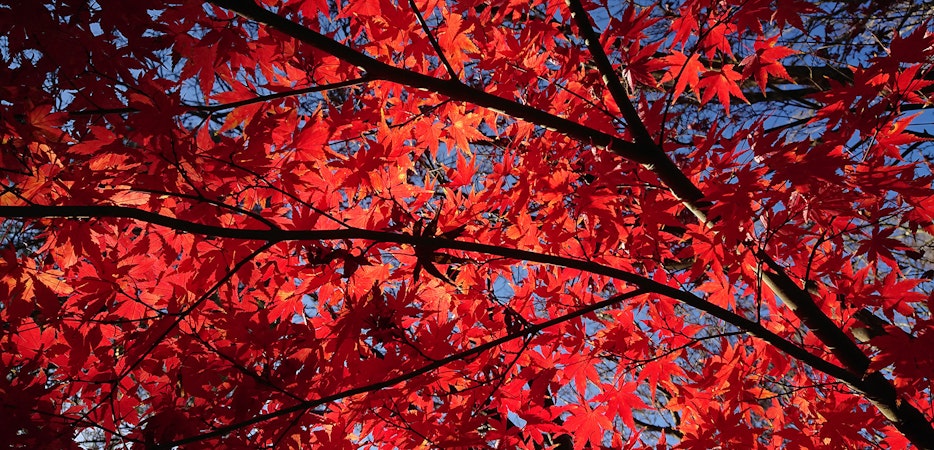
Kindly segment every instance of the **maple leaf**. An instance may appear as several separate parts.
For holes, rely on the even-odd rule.
[[[781,46],[776,46],[779,35],[763,41],[758,41],[753,45],[757,53],[745,57],[740,64],[743,66],[742,77],[749,77],[751,73],[757,82],[763,94],[766,94],[766,85],[768,81],[768,76],[770,75],[790,81],[791,78],[779,60],[785,57],[798,53],[797,51]]]
[[[50,328],[45,328],[30,320],[21,324],[17,331],[12,334],[11,340],[22,353],[23,359],[34,359],[46,348],[53,342],[54,330]]]
[[[26,113],[25,122],[33,128],[33,132],[37,137],[55,140],[63,135],[59,128],[64,123],[64,114],[60,112],[57,113],[52,111],[54,105],[48,104],[40,104],[31,109]]]
[[[873,230],[869,238],[861,242],[857,252],[859,254],[865,254],[871,263],[878,267],[878,263],[883,262],[898,272],[898,264],[892,250],[903,249],[903,244],[899,241],[890,237],[896,230],[892,228],[887,228],[881,229],[877,226]]]
[[[612,429],[612,422],[600,408],[591,408],[585,404],[579,407],[574,407],[569,410],[571,414],[566,420],[564,425],[571,431],[574,437],[574,446],[575,450],[584,449],[588,442],[592,445],[600,445],[603,440],[603,431]]]
[[[0,10],[0,311],[0,391],[5,399],[0,441],[16,448],[71,448],[86,445],[150,448],[597,448],[684,447],[902,448],[934,442],[930,419],[932,362],[923,351],[932,344],[929,244],[934,208],[924,111],[931,104],[933,38],[923,2],[895,0],[833,4],[811,0],[647,1],[622,8],[597,2],[322,0],[103,1],[92,9],[73,1],[7,1]],[[870,338],[854,342],[863,326],[877,318]]]
[[[692,34],[696,33],[700,26],[697,19],[698,15],[696,9],[699,5],[693,2],[689,2],[682,6],[682,12],[671,24],[671,29],[677,31],[673,39],[675,44],[685,44]]]
[[[659,82],[664,82],[672,80],[677,80],[671,95],[672,102],[676,102],[687,86],[691,87],[697,95],[699,91],[700,74],[706,72],[706,68],[699,60],[699,55],[694,54],[689,57],[679,51],[675,51],[670,55],[661,59],[668,67],[668,71]]]
[[[931,53],[934,52],[934,33],[930,33],[930,26],[918,26],[905,37],[903,37],[897,33],[893,38],[889,47],[890,53],[890,57],[897,61],[907,64],[923,63],[927,61]]]
[[[929,328],[921,328],[918,335],[914,336],[895,326],[888,325],[880,336],[874,338],[869,342],[881,350],[873,359],[871,370],[880,370],[890,365],[894,366],[894,372],[902,389],[924,389],[923,383],[918,383],[919,378],[924,378],[934,367],[934,360],[925,349],[934,343],[934,332]]]
[[[438,41],[447,58],[454,66],[456,70],[462,68],[464,62],[469,60],[471,55],[479,54],[479,49],[474,43],[474,39],[471,35],[475,24],[466,22],[458,15],[452,15],[447,18],[445,25],[444,32],[438,33]]]
[[[481,116],[473,113],[468,113],[460,117],[454,118],[449,126],[445,128],[445,132],[452,138],[455,145],[453,147],[470,155],[471,150],[470,142],[473,140],[481,140],[487,137],[477,129]]]
[[[816,13],[821,11],[818,5],[809,2],[805,0],[777,0],[776,5],[772,11],[770,19],[776,22],[779,27],[784,27],[787,23],[801,30],[805,29],[803,18],[806,14]]]
[[[730,112],[730,96],[736,97],[748,103],[737,82],[743,78],[741,74],[733,70],[733,65],[727,64],[722,67],[718,70],[713,70],[705,72],[702,78],[696,84],[697,91],[704,90],[700,103],[707,103],[715,94],[729,116]]]
[[[466,186],[472,186],[474,177],[477,171],[472,164],[468,163],[467,159],[462,152],[457,152],[456,156],[457,160],[456,166],[450,170],[449,179],[447,186],[451,188],[458,188]]]

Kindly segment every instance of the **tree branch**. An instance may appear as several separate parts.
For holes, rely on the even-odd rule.
[[[452,363],[474,356],[510,341],[530,335],[633,297],[647,293],[644,289],[639,289],[618,295],[584,307],[578,310],[547,321],[525,327],[514,332],[464,351],[453,354],[415,369],[384,381],[346,390],[317,399],[304,401],[287,408],[256,416],[250,419],[218,428],[210,432],[158,445],[155,449],[170,448],[221,436],[245,427],[278,417],[304,411],[351,396],[381,390],[412,379]]]
[[[829,349],[851,373],[858,375],[860,381],[855,385],[847,379],[841,379],[856,387],[888,420],[913,443],[920,448],[934,448],[934,429],[929,419],[907,401],[902,400],[892,384],[879,372],[866,373],[870,360],[862,351],[817,305],[809,293],[788,277],[783,268],[769,256],[760,250],[756,255],[768,268],[762,271],[764,281],[769,287]],[[925,447],[925,443],[932,445]]]
[[[658,282],[640,275],[589,261],[540,253],[501,246],[436,237],[369,230],[356,228],[324,230],[241,229],[200,224],[133,208],[118,206],[0,206],[0,217],[22,218],[130,218],[180,231],[215,237],[273,242],[355,239],[400,244],[437,249],[451,249],[497,256],[514,260],[559,266],[605,276],[626,282],[638,288],[674,299],[713,316],[771,344],[783,352],[822,372],[848,382],[858,384],[860,378],[844,369],[814,355],[770,331],[760,324],[709,302],[691,293]]]
[[[601,44],[599,35],[593,28],[588,14],[579,0],[567,0],[566,2],[571,12],[571,16],[577,25],[580,33],[583,38],[610,93],[619,107],[637,143],[651,148],[656,146],[629,97],[628,89],[622,83],[606,54]]]
[[[667,156],[653,149],[586,126],[572,120],[556,116],[533,107],[512,101],[463,84],[456,80],[443,80],[386,64],[306,27],[278,15],[259,6],[251,0],[208,0],[212,4],[229,9],[241,15],[303,42],[364,70],[373,78],[392,82],[418,89],[423,89],[443,95],[455,100],[467,102],[523,120],[611,151],[627,159],[645,166],[654,172],[669,189],[692,210],[702,211],[707,207],[700,203],[704,195]]]
[[[182,106],[190,110],[202,112],[209,114],[246,105],[284,98],[337,89],[363,84],[371,80],[364,75],[363,77],[322,85],[310,86],[310,87],[274,93],[228,103],[209,105],[192,105],[186,104]],[[122,108],[92,109],[86,109],[68,112],[71,116],[76,116],[118,114],[126,114],[139,112],[138,108],[124,107]]]
[[[445,56],[443,50],[429,28],[427,23],[420,12],[414,0],[409,0],[410,7],[415,14],[418,22],[423,30],[426,34],[440,61],[447,71],[452,80],[459,80],[458,75]]]

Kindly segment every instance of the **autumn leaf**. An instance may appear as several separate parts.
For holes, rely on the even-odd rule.
[[[646,1],[626,6],[585,1],[479,2],[324,0],[99,1],[100,5],[37,0],[6,3],[0,10],[0,355],[1,441],[11,448],[362,448],[925,448],[933,441],[931,375],[932,237],[934,214],[929,129],[934,45],[926,3],[901,0],[832,3],[809,0]]]
[[[674,51],[671,55],[661,59],[668,65],[668,70],[661,80],[662,83],[672,80],[676,81],[671,97],[673,103],[677,100],[687,87],[691,87],[697,95],[699,92],[700,74],[707,72],[705,67],[699,60],[699,55],[694,54],[689,57],[678,51]]]
[[[742,73],[743,79],[753,75],[759,86],[763,94],[765,94],[769,75],[786,80],[791,80],[789,75],[779,60],[785,57],[798,53],[797,51],[781,46],[776,46],[778,36],[762,41],[757,41],[754,46],[756,53],[748,56],[740,63],[743,67]]]
[[[734,70],[732,65],[728,64],[717,70],[706,71],[696,85],[698,91],[703,90],[702,103],[706,103],[716,95],[719,101],[724,108],[728,116],[730,113],[730,97],[732,96],[748,102],[739,87],[737,82],[743,79],[742,75]]]

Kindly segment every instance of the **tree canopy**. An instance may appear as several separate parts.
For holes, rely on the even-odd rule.
[[[819,2],[806,0],[544,1],[329,0],[24,0],[0,2],[0,403],[0,439],[15,448],[634,448],[664,446],[691,448],[932,448],[934,409],[934,200],[930,110],[934,88],[934,4],[909,0]]]

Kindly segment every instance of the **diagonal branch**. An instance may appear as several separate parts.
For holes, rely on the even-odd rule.
[[[843,362],[844,366],[857,373],[863,373],[869,365],[869,360],[866,356],[827,315],[823,313],[806,292],[795,284],[778,264],[762,251],[757,256],[772,270],[766,270],[764,274],[765,280],[771,289],[783,299],[794,299],[788,305],[816,335],[831,348],[835,356]],[[600,43],[599,36],[592,28],[589,17],[579,0],[566,0],[572,15],[611,93],[623,112],[628,124],[632,127],[637,140],[644,139],[647,145],[651,145],[651,140],[629,99],[626,91],[615,72]],[[837,346],[831,343],[844,343]]]
[[[669,157],[653,149],[592,128],[566,118],[556,116],[534,107],[503,98],[466,85],[456,80],[444,80],[386,64],[306,27],[258,6],[253,0],[208,0],[212,4],[228,9],[289,36],[365,70],[368,76],[414,88],[437,93],[455,100],[466,102],[496,111],[563,134],[569,137],[607,149],[631,161],[644,165],[654,172],[669,189],[690,208],[699,212],[705,209],[701,201],[704,195]]]
[[[579,30],[610,93],[619,107],[637,143],[651,148],[656,147],[647,129],[638,114],[629,97],[628,89],[622,84],[606,54],[601,44],[599,35],[593,28],[589,17],[580,0],[567,0],[566,2],[571,12],[571,16],[577,25]]]
[[[290,414],[304,411],[352,396],[385,389],[425,374],[454,362],[469,358],[513,340],[524,337],[634,297],[648,292],[644,290],[638,289],[583,307],[578,310],[543,322],[525,327],[467,350],[456,353],[384,381],[346,390],[316,399],[303,401],[290,407],[264,414],[239,422],[218,428],[210,432],[159,445],[154,448],[170,448],[221,436],[245,427]]]
[[[769,287],[831,351],[847,369],[858,374],[864,374],[868,368],[870,360],[836,323],[824,313],[809,294],[789,277],[784,269],[765,252],[759,251],[755,256],[769,268],[763,271],[763,279]],[[600,42],[599,36],[592,28],[589,17],[580,0],[566,0],[576,24],[611,94],[619,106],[638,143],[651,144],[651,140],[629,99],[626,90],[617,76]],[[920,411],[911,408],[911,412],[902,408],[906,402],[899,402],[891,384],[880,373],[873,373],[864,377],[868,388],[864,395],[879,408],[881,412],[914,442],[934,442],[934,430]],[[852,78],[852,73],[841,72],[828,72],[817,74],[811,69],[797,75],[806,77],[816,83],[818,78],[846,81]],[[697,215],[701,221],[705,221],[705,216]]]
[[[418,22],[423,30],[426,34],[439,59],[447,71],[452,80],[458,80],[459,78],[457,73],[447,59],[440,45],[429,28],[427,23],[420,12],[414,0],[409,0],[410,7],[415,14]]]

